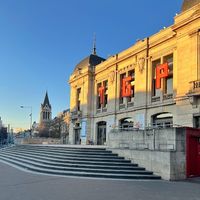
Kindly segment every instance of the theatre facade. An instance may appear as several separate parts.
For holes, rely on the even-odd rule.
[[[181,13],[174,17],[174,24],[169,27],[164,28],[157,33],[151,36],[138,41],[131,47],[106,59],[102,58],[97,55],[95,45],[91,55],[82,60],[75,68],[69,80],[71,90],[70,95],[70,104],[71,118],[69,136],[69,140],[71,144],[78,144],[93,143],[99,145],[105,145],[108,139],[109,132],[114,128],[119,130],[144,129],[155,127],[168,127],[175,126],[200,127],[200,1],[184,1]]]

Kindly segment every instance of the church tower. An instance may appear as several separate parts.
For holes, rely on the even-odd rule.
[[[45,97],[43,104],[41,104],[40,115],[40,125],[48,126],[52,119],[52,116],[51,105],[49,101],[48,95],[47,91]]]

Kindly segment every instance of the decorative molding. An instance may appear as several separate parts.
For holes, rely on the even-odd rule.
[[[145,59],[146,58],[142,57],[138,59],[138,68],[140,73],[144,73],[143,72],[145,68]]]
[[[112,85],[115,79],[115,71],[112,71],[111,73],[110,71],[109,78]]]

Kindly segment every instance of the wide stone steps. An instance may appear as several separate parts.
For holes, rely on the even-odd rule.
[[[21,152],[12,152],[8,151],[8,153],[11,153],[13,155],[23,155],[28,157],[31,156],[33,158],[40,158],[46,160],[57,162],[64,163],[72,163],[81,164],[85,164],[89,163],[95,165],[111,165],[109,166],[115,165],[119,165],[123,166],[127,164],[129,165],[131,162],[128,160],[112,160],[98,159],[76,158],[72,159],[74,158],[58,157],[49,155],[39,154],[35,154],[31,152],[30,153],[26,152],[25,153]]]
[[[104,150],[106,153],[102,152],[96,152],[87,151],[81,152],[76,150],[72,151],[65,150],[63,146],[63,151],[61,148],[60,150],[48,148],[48,153],[51,153],[51,155],[61,155],[61,156],[65,155],[73,157],[73,156],[78,157],[85,157],[87,154],[87,157],[96,157],[94,158],[102,157],[102,156],[106,158],[109,157],[117,158],[121,158],[123,157],[119,157],[118,154],[115,154],[110,151],[108,151],[108,152]],[[47,153],[45,148],[37,148],[37,151],[35,148],[31,147],[32,148],[17,147],[13,147],[12,150],[15,151],[25,151],[23,150],[28,149],[30,151],[36,152]]]
[[[72,160],[72,161],[67,160],[50,159],[43,156],[35,156],[27,157],[28,153],[24,154],[23,153],[19,154],[19,153],[17,154],[14,152],[7,151],[0,155],[3,156],[7,156],[5,155],[12,156],[14,155],[15,158],[24,158],[28,160],[40,162],[46,164],[57,166],[74,166],[72,167],[87,166],[88,168],[92,167],[91,168],[95,167],[96,168],[108,168],[113,169],[118,168],[123,169],[127,169],[131,168],[136,167],[143,170],[145,169],[137,166],[139,165],[136,164],[128,163],[121,163],[113,162],[115,163],[97,162],[99,163],[91,161],[87,162],[82,162],[78,161],[78,162]]]
[[[118,155],[111,152],[113,151],[107,150],[104,148],[85,148],[75,147],[77,148],[71,147],[64,147],[46,146],[37,146],[37,150],[42,150],[46,151],[47,147],[49,152],[59,152],[64,153],[62,152],[76,154],[81,154],[98,155],[105,155],[111,156],[116,155],[114,156]],[[31,150],[31,149],[35,150],[36,149],[35,146],[31,145],[18,145],[14,147],[13,146],[13,150],[14,148],[19,149],[26,149]]]
[[[34,162],[34,161],[45,164],[53,166],[71,167],[75,168],[84,167],[88,168],[103,169],[124,169],[128,170],[130,169],[134,170],[135,169],[140,170],[144,170],[146,169],[142,167],[138,167],[138,165],[136,164],[131,164],[133,163],[121,165],[110,165],[98,164],[98,166],[95,162],[95,164],[91,163],[92,164],[86,163],[78,163],[60,162],[55,162],[51,160],[44,160],[44,159],[39,157],[35,158],[25,156],[21,155],[16,155],[15,153],[15,158],[20,158],[32,161]],[[10,155],[12,156],[14,155],[7,152],[6,153],[4,152],[2,156]]]
[[[25,169],[36,172],[41,173],[57,175],[68,176],[94,177],[99,178],[131,179],[160,179],[160,177],[153,175],[153,172],[146,171],[144,168],[140,167],[136,164],[131,163],[129,160],[125,160],[121,157],[117,157],[117,155],[103,149],[89,148],[74,148],[70,149],[69,147],[65,148],[65,147],[60,148],[45,146],[47,147],[39,146],[20,145],[0,150],[0,160]],[[98,152],[102,153],[95,156]],[[106,153],[110,156],[105,156]]]
[[[112,156],[106,156],[106,157],[98,155],[98,156],[85,155],[87,154],[83,155],[85,156],[81,155],[81,156],[73,154],[73,155],[66,153],[60,154],[59,152],[58,154],[54,152],[55,153],[45,151],[35,150],[29,150],[28,153],[31,153],[33,155],[38,155],[45,156],[47,157],[60,159],[60,157],[63,161],[63,158],[69,160],[92,160],[90,159],[97,161],[105,161],[109,162],[122,161],[127,163],[131,162],[123,159],[125,158],[122,157]],[[24,150],[17,150],[15,149],[10,151],[10,152],[17,153],[23,153],[24,155]]]
[[[13,161],[20,162],[24,164],[31,165],[35,166],[36,167],[55,170],[72,171],[86,172],[101,173],[111,173],[118,174],[116,173],[133,174],[152,174],[154,173],[142,170],[137,170],[137,167],[135,170],[131,169],[130,170],[114,169],[105,169],[107,168],[101,169],[95,168],[77,167],[77,168],[62,166],[54,166],[47,164],[39,163],[35,161],[25,160],[27,159],[15,158],[11,157],[13,156],[4,155],[2,156],[4,160],[8,160],[11,159]]]

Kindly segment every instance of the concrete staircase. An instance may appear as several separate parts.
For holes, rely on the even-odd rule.
[[[31,171],[41,173],[58,175],[65,176],[72,176],[89,177],[100,178],[123,179],[161,179],[160,176],[153,175],[153,172],[146,171],[145,168],[140,167],[136,164],[131,163],[130,161],[123,158],[109,151],[104,148],[96,148],[91,145],[91,148],[75,147],[40,146],[34,145],[19,145],[0,150],[0,160],[25,169]]]

